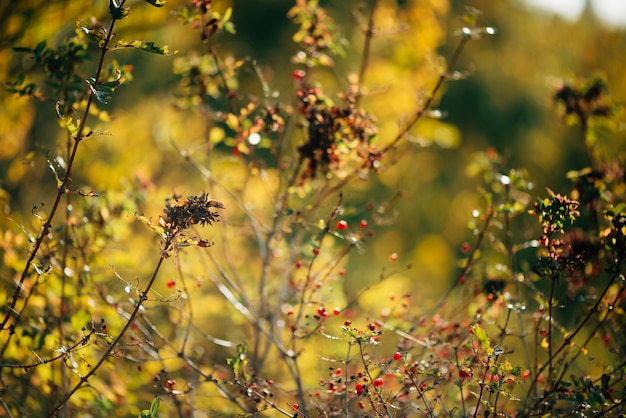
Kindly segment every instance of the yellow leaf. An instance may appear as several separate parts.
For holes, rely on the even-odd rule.
[[[154,231],[161,236],[164,234],[165,230],[163,227],[158,225],[154,223],[148,218],[142,215],[136,214],[135,215],[136,218]]]
[[[209,137],[210,142],[214,144],[220,142],[224,139],[225,133],[223,129],[219,127],[215,127],[210,130]]]
[[[236,131],[239,126],[239,121],[236,115],[229,113],[226,118],[226,123],[229,128]]]

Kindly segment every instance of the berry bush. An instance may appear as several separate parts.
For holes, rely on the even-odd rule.
[[[254,18],[264,37],[274,37],[270,51],[248,47],[239,31],[253,30],[234,19],[246,5],[217,0],[109,0],[107,4],[62,5],[34,0],[7,8],[8,61],[2,101],[5,108],[2,153],[0,268],[0,412],[6,417],[213,416],[365,417],[625,416],[626,180],[623,120],[606,76],[574,77],[550,83],[551,124],[566,124],[581,166],[557,173],[562,182],[540,189],[530,168],[512,166],[511,150],[461,145],[462,123],[457,128],[446,89],[469,82],[482,65],[465,63],[499,36],[477,9],[466,8],[453,31],[445,28],[446,17],[457,12],[445,2],[424,0],[321,3],[316,0],[297,0],[276,17],[271,6]],[[465,197],[449,201],[425,191],[435,172],[467,175]],[[424,233],[416,251],[403,239],[445,211],[455,215],[447,226],[454,243]],[[453,165],[433,157],[432,148],[443,149]],[[291,32],[288,44],[275,34],[282,28]],[[462,167],[455,155],[471,155]],[[20,30],[20,16],[33,21]]]

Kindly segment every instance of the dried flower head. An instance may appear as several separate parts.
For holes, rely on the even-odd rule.
[[[314,88],[302,82],[300,88],[296,93],[300,112],[306,121],[307,129],[307,141],[298,148],[298,152],[307,162],[307,166],[302,176],[302,181],[314,178],[318,172],[326,175],[333,171],[335,175],[341,176],[340,170],[344,170],[348,164],[353,167],[363,172],[376,171],[384,154],[376,148],[375,143],[377,132],[372,116],[358,109],[356,105],[356,88],[339,96],[344,102],[340,105],[334,105],[323,93],[320,88]]]
[[[178,231],[187,229],[194,225],[198,225],[211,224],[220,220],[221,214],[211,210],[213,208],[224,209],[224,205],[217,200],[209,199],[207,192],[200,195],[181,199],[174,195],[175,204],[167,203],[164,211],[165,215],[162,219],[162,225],[166,227],[169,231]]]

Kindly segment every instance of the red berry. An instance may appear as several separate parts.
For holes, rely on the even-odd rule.
[[[382,387],[384,384],[384,382],[382,378],[377,378],[372,382],[374,387]]]
[[[346,274],[346,270],[342,268],[343,269],[340,269],[338,273],[340,276],[344,276]]]
[[[292,73],[292,78],[295,80],[299,80],[303,79],[306,75],[306,73],[304,70],[300,69],[296,70],[295,69]]]
[[[175,280],[171,280],[166,283],[168,288],[172,288],[176,285],[176,281]]]
[[[360,400],[358,404],[359,408],[364,409],[365,407],[364,403],[361,401]]]
[[[350,320],[346,320],[344,323],[344,327],[345,326],[347,327],[351,325],[351,321]]]
[[[397,253],[393,253],[389,255],[389,261],[392,262],[396,262],[398,258],[398,254]]]
[[[328,316],[328,314],[325,309],[324,307],[319,307],[317,310],[317,314],[324,318]]]
[[[168,379],[166,382],[166,387],[169,388],[173,387],[176,383],[177,382],[173,379]]]
[[[320,253],[320,249],[317,247],[316,246],[313,250],[313,254],[316,256],[318,256]]]
[[[359,224],[360,228],[364,229],[365,228],[367,227],[368,223],[368,221],[364,219],[362,219]]]
[[[336,225],[339,230],[346,230],[348,226],[347,222],[344,220],[339,220]]]
[[[341,313],[341,309],[339,307],[335,307],[333,311],[334,316],[335,315],[339,315]]]
[[[301,268],[303,264],[304,263],[300,260],[296,262],[294,266],[297,269]]]
[[[469,243],[468,242],[464,242],[462,245],[462,252],[466,254],[471,250],[471,247]]]
[[[292,407],[294,410],[298,410],[299,408],[299,404],[296,403],[292,405]]]
[[[527,369],[523,371],[521,376],[522,376],[523,379],[528,379],[530,376],[531,375],[530,370]]]
[[[360,396],[361,395],[364,393],[365,389],[363,385],[361,384],[357,384],[355,388],[355,393]]]
[[[403,357],[402,356],[400,352],[398,352],[394,353],[394,357],[393,355],[394,360],[398,361],[399,360]]]
[[[342,369],[340,368],[336,368],[334,372],[335,374],[339,376],[342,375]]]

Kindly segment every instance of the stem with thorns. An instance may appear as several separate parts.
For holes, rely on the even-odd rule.
[[[27,260],[6,314],[0,325],[0,331],[4,330],[6,325],[14,315],[19,318],[21,313],[16,310],[16,306],[25,282],[29,275],[31,267],[40,249],[52,226],[52,221],[59,207],[63,195],[70,192],[71,176],[79,145],[85,136],[84,133],[87,121],[94,98],[94,94],[90,88],[84,113],[81,119],[74,142],[69,153],[65,175],[58,189],[53,205],[40,233],[37,237],[32,250]],[[113,36],[113,30],[117,19],[113,18],[108,30],[107,35],[101,48],[101,53],[95,77],[96,83],[99,79],[102,71],[105,57],[108,50],[108,46]],[[123,0],[119,7],[122,7],[126,0]]]
[[[369,58],[371,47],[371,43],[374,33],[375,12],[376,12],[378,5],[378,0],[374,0],[370,14],[367,26],[365,30],[365,37],[362,55],[362,59],[358,77],[358,89],[359,93],[356,99],[355,105],[358,106],[359,102],[363,95],[362,91],[366,73],[369,63]]]
[[[52,411],[46,416],[52,418],[75,393],[87,383],[89,378],[95,374],[97,370],[101,367],[111,354],[133,323],[142,307],[144,302],[148,299],[148,295],[157,277],[163,262],[169,256],[169,252],[176,237],[176,233],[170,233],[161,250],[161,255],[148,283],[144,289],[139,295],[139,299],[136,303],[131,315],[118,335],[111,343],[99,360],[89,371],[86,375],[82,376],[77,384],[72,388]]]

